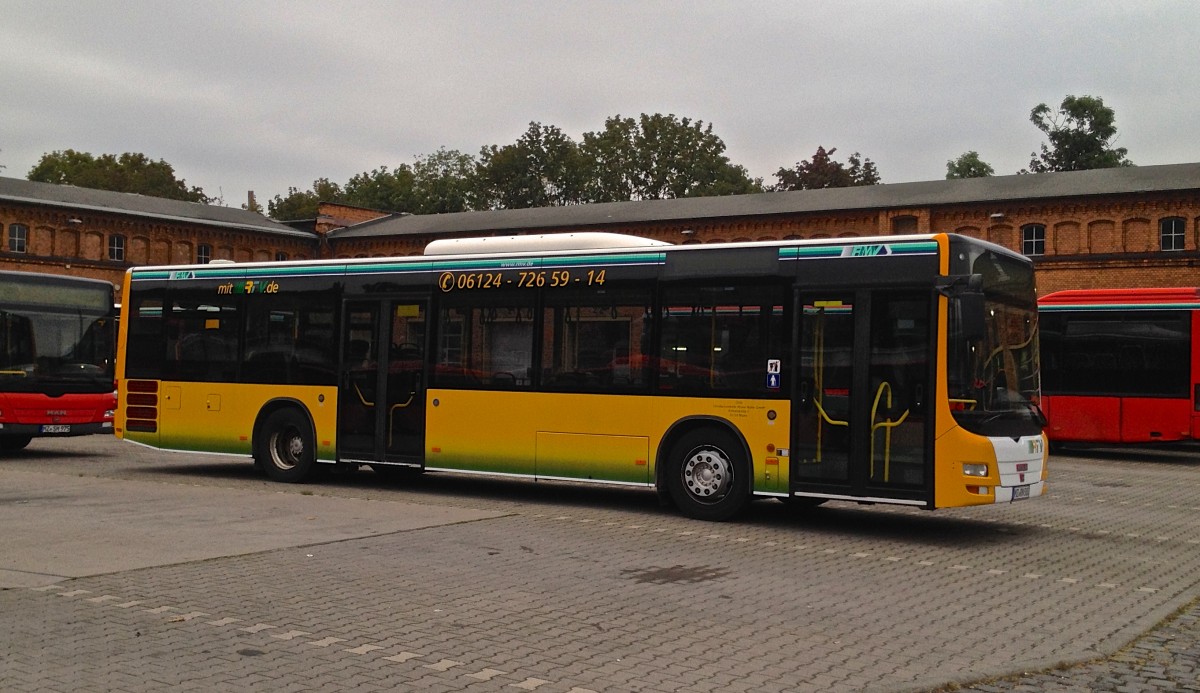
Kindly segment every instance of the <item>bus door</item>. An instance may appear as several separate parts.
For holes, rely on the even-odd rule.
[[[796,386],[791,479],[792,491],[837,497],[925,500],[931,493],[932,474],[927,412],[930,387],[932,292],[864,291],[801,293],[797,299],[799,372]]]
[[[421,464],[424,441],[427,337],[426,328],[427,299],[348,300],[343,311],[344,318],[338,425],[339,459],[349,461]]]

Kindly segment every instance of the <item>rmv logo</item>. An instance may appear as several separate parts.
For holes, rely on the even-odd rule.
[[[843,254],[852,257],[868,257],[882,255],[886,254],[884,245],[861,245],[847,248],[848,253]]]

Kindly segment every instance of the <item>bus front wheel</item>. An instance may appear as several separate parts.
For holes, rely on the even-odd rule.
[[[5,452],[13,452],[23,449],[29,445],[33,436],[0,436],[0,451]]]
[[[311,426],[305,416],[295,408],[279,409],[270,414],[264,422],[259,434],[255,459],[271,479],[282,482],[297,483],[307,480],[312,474],[316,465],[314,440]]]
[[[717,429],[701,429],[684,434],[673,447],[668,472],[668,485],[672,498],[681,512],[692,518],[713,521],[723,521],[733,517],[745,507],[749,492],[749,472],[742,446],[731,434]]]

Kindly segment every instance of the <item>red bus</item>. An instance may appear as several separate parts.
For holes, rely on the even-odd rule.
[[[1074,290],[1051,293],[1038,301],[1042,368],[1042,407],[1048,420],[1046,432],[1050,442],[1120,444],[1190,441],[1200,437],[1200,353],[1195,336],[1200,334],[1200,288],[1141,289]]]
[[[115,320],[113,284],[104,281],[33,273],[0,271],[0,453],[21,450],[35,437],[71,436],[111,432],[116,402],[114,380]]]

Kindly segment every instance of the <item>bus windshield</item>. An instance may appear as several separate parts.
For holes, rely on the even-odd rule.
[[[964,310],[979,309],[980,303],[969,306],[961,301],[951,301],[948,360],[949,398],[952,412],[959,424],[969,431],[988,436],[1038,435],[1044,422],[1040,407],[1038,318],[1032,265],[975,245],[954,254],[955,270],[980,277],[982,316],[965,315]]]
[[[112,390],[113,375],[112,350],[114,320],[107,314],[94,314],[82,311],[52,312],[43,307],[26,309],[10,306],[0,309],[0,390],[11,392],[39,392],[69,383],[77,393],[82,388],[88,391],[103,392]]]

